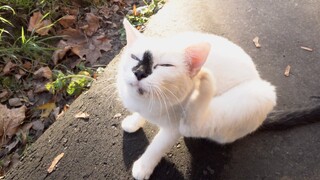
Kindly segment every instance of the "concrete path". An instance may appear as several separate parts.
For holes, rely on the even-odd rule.
[[[267,79],[277,86],[277,91],[279,96],[277,109],[288,109],[296,107],[300,107],[319,102],[309,97],[320,95],[320,82],[319,78],[320,60],[320,4],[318,0],[291,1],[269,0],[260,1],[252,0],[199,0],[195,1],[185,0],[171,0],[165,6],[151,21],[146,30],[146,34],[153,35],[166,35],[184,31],[201,31],[213,33],[226,37],[243,47],[254,59],[263,78]],[[62,119],[58,121],[34,144],[28,150],[22,163],[8,173],[7,179],[131,179],[131,165],[142,153],[156,132],[156,128],[149,125],[136,133],[132,134],[123,133],[120,127],[120,121],[127,113],[116,99],[111,85],[116,72],[117,58],[107,67],[105,75],[91,88],[89,92],[79,97]],[[222,146],[206,140],[183,139],[168,153],[155,170],[152,179],[256,179],[320,179],[320,123],[281,131],[258,132],[231,144]],[[46,171],[54,157],[62,152],[66,154],[60,161],[56,170],[48,175]],[[73,116],[81,110],[90,113],[89,121],[77,120]],[[252,40],[255,36],[259,36],[262,47],[258,49],[254,46]],[[291,73],[288,78],[283,75],[285,67],[291,65]],[[306,46],[312,48],[313,52],[302,50],[300,46]],[[122,113],[121,117],[114,117],[118,113]]]

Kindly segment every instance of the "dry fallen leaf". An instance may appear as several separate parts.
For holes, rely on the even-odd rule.
[[[289,65],[288,65],[285,70],[284,74],[287,78],[290,74],[291,66]]]
[[[26,72],[24,70],[20,69],[19,70],[19,75],[23,76],[24,74],[25,76]]]
[[[28,100],[33,102],[35,99],[34,98],[34,94],[33,90],[29,90],[27,93]]]
[[[99,13],[101,13],[107,20],[110,16],[110,7],[109,9],[108,5],[104,5],[104,6],[100,8]]]
[[[32,16],[33,17],[30,17],[28,28],[28,31],[32,31],[37,28],[38,24],[40,23],[43,16],[40,12],[34,12]]]
[[[32,63],[28,61],[27,61],[22,65],[23,67],[24,68],[28,70],[30,70],[32,67]]]
[[[65,39],[72,43],[76,43],[80,41],[79,40],[83,41],[86,40],[86,36],[82,33],[80,29],[68,28],[66,29],[65,29],[59,32],[59,36],[60,35],[66,36],[63,38]]]
[[[87,39],[86,36],[78,29],[68,28],[63,30],[58,34],[65,36],[64,39],[66,40],[60,40],[57,46],[58,49],[54,51],[52,58],[53,61],[55,65],[58,64],[58,61],[63,59],[68,51],[74,51],[73,48],[77,46],[83,46],[87,43]],[[79,55],[75,53],[75,54],[79,56]]]
[[[64,153],[59,154],[58,156],[56,156],[47,170],[48,173],[54,172],[53,171],[55,168],[57,164],[64,155]]]
[[[21,141],[22,145],[26,145],[28,141],[28,138],[27,140],[29,133],[29,131],[32,126],[32,122],[28,122],[30,123],[26,123],[22,125],[21,130],[22,131],[18,131],[22,134],[20,134],[21,136]]]
[[[0,137],[2,137],[6,135],[10,137],[14,135],[17,131],[19,127],[22,123],[25,118],[26,107],[24,106],[23,106],[19,108],[8,109],[5,105],[0,104]]]
[[[67,15],[63,16],[62,18],[60,18],[59,22],[64,28],[68,28],[72,26],[76,21],[76,16],[72,15]]]
[[[90,115],[88,113],[84,112],[78,112],[74,117],[78,119],[88,119]]]
[[[115,14],[118,10],[119,12],[120,7],[117,5],[113,5],[112,8],[112,9]]]
[[[63,111],[67,111],[70,107],[71,106],[67,104],[63,107]]]
[[[255,44],[256,48],[260,48],[261,46],[259,43],[259,37],[255,37],[253,40],[254,44]]]
[[[37,107],[37,109],[42,110],[44,110],[41,115],[41,118],[45,118],[49,116],[52,111],[56,108],[56,106],[54,102],[50,102],[46,103]]]
[[[33,121],[32,124],[32,129],[36,130],[37,131],[43,131],[44,129],[44,122],[40,120],[35,120],[37,121]]]
[[[58,45],[59,49],[54,52],[52,58],[52,59],[56,65],[57,64],[59,60],[63,59],[66,54],[70,49],[73,54],[74,54],[78,56],[82,59],[84,59],[88,61],[92,64],[97,61],[97,59],[101,57],[102,56],[101,51],[108,51],[110,50],[112,46],[109,39],[103,34],[96,35],[91,37],[87,37],[78,29],[67,28],[58,34],[65,35],[65,40],[61,40]],[[89,24],[87,28],[89,28],[90,30],[90,28]]]
[[[84,58],[92,64],[96,62],[98,58],[102,57],[101,50],[105,51],[109,51],[111,48],[112,47],[110,42],[112,41],[107,38],[107,37],[103,35],[98,35],[100,36],[93,36],[86,44],[82,44],[74,45],[72,48],[72,52],[77,55],[82,59],[84,59]]]
[[[52,24],[51,20],[43,20],[43,15],[39,12],[34,12],[32,16],[30,18],[29,22],[28,31],[32,32],[33,31],[41,35],[47,35],[49,31],[52,28],[48,25]]]
[[[64,15],[65,14],[73,15],[77,16],[79,12],[79,7],[73,6],[72,5],[72,9],[68,7],[60,7]]]
[[[7,148],[8,152],[12,152],[10,151],[17,146],[19,142],[19,140],[17,139],[8,145],[6,145],[6,150]]]
[[[21,98],[11,98],[11,100],[10,98],[8,102],[10,106],[15,107],[23,105],[22,104],[21,100],[19,99]]]
[[[47,79],[51,79],[52,77],[52,72],[50,68],[48,67],[42,67],[35,72],[34,73],[34,78],[41,78],[43,77]]]
[[[314,50],[308,47],[301,46],[301,49],[311,52]]]
[[[54,51],[53,56],[52,54],[52,59],[55,65],[57,65],[59,60],[63,59],[66,54],[71,48],[72,47],[68,45],[66,41],[60,40],[57,46],[58,49]]]
[[[61,107],[56,107],[53,111],[52,113],[55,119],[56,121],[58,116],[59,116],[60,108]]]
[[[102,56],[101,51],[101,50],[106,51],[106,52],[110,50],[112,46],[111,45],[111,40],[109,40],[106,36],[102,35],[98,36],[96,36],[92,37],[92,42],[90,42],[89,47],[83,51],[85,53],[82,55],[86,55],[86,60],[90,62],[92,64],[97,61],[97,59],[101,57]]]
[[[44,86],[49,82],[45,81],[33,81],[33,87],[34,93],[39,93],[46,92],[49,90]]]
[[[13,63],[10,61],[5,65],[5,66],[3,70],[4,75],[5,75],[11,72],[12,68],[16,67],[17,65]]]
[[[122,116],[121,113],[118,113],[114,115],[114,118],[118,118]]]
[[[91,36],[97,31],[100,26],[99,22],[99,18],[92,13],[87,13],[86,16],[86,18],[85,18],[88,24],[89,25],[85,28],[84,29],[85,33],[89,36]]]
[[[9,91],[5,89],[4,88],[0,94],[0,99],[4,98],[9,96]]]
[[[136,16],[137,16],[137,11],[135,3],[133,6],[133,15]]]

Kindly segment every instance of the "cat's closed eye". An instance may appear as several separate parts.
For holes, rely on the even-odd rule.
[[[170,64],[157,64],[152,68],[155,69],[158,67],[156,66],[169,67],[174,67],[174,65]]]
[[[140,59],[136,56],[133,54],[131,54],[131,58],[138,61],[141,61],[141,59]]]

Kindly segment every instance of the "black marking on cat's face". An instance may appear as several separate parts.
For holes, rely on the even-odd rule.
[[[151,74],[152,74],[153,59],[152,55],[150,51],[145,51],[143,55],[142,61],[134,55],[131,55],[132,58],[139,61],[137,65],[132,68],[132,71],[135,75],[138,81],[139,81],[144,78],[145,78]]]

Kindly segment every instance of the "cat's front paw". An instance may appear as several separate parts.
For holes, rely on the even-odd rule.
[[[139,159],[133,164],[132,173],[133,177],[138,180],[140,180],[149,179],[153,171],[154,167],[149,165],[148,163],[144,163],[141,159]]]
[[[129,133],[131,133],[135,132],[144,125],[145,121],[138,113],[134,113],[134,114],[128,116],[122,121],[121,125],[123,130]]]

